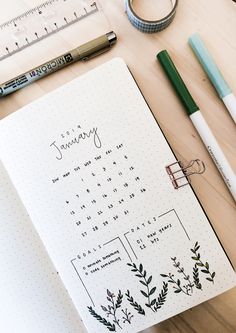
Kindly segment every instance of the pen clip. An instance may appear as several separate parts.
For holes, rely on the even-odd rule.
[[[98,52],[93,53],[89,55],[84,56],[86,57],[81,58],[81,60],[85,62],[85,61],[90,60],[90,59],[95,57],[99,55],[104,53],[109,50],[110,47],[109,46],[107,47],[102,49],[97,51]]]
[[[80,60],[85,61],[90,59],[107,51],[116,43],[117,38],[116,34],[112,31],[108,33],[99,37],[80,46],[76,49],[76,51],[79,55],[80,56]]]

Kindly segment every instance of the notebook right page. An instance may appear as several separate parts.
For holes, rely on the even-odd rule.
[[[190,185],[175,190],[164,167],[176,161],[174,155],[123,60],[113,59],[27,106],[2,121],[0,127],[0,156],[30,216],[32,221],[72,299],[90,333],[104,333],[110,331],[134,333],[174,315],[221,293],[235,285],[235,274]]]

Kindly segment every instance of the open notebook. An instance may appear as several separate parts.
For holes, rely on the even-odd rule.
[[[194,306],[227,290],[236,284],[235,273],[191,187],[187,185],[175,190],[164,167],[176,161],[175,157],[123,60],[115,58],[21,109],[0,122],[1,196],[0,256],[2,273],[1,278],[1,323],[4,333],[42,333],[85,333],[80,317],[89,333],[117,332],[134,333]]]

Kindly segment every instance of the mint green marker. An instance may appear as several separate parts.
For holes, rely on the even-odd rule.
[[[236,176],[231,167],[219,145],[205,120],[203,117],[201,112],[187,88],[179,73],[169,55],[167,51],[163,50],[157,54],[157,59],[158,59],[166,74],[173,86],[176,92],[185,108],[188,115],[199,134],[209,153],[225,182],[235,201],[236,201]]]
[[[216,64],[198,33],[196,33],[189,37],[188,41],[190,45],[202,66],[219,95],[229,112],[235,123],[236,123],[236,99],[234,94],[233,94],[231,89],[225,80],[222,74]]]

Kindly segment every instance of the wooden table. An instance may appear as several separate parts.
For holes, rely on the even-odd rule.
[[[47,60],[90,38],[92,34],[99,34],[100,29],[104,31],[114,30],[119,35],[119,42],[111,51],[86,63],[77,63],[38,82],[12,95],[1,100],[1,118],[38,97],[111,58],[117,56],[123,57],[130,68],[147,101],[152,109],[166,136],[180,160],[185,162],[198,157],[206,163],[206,171],[203,175],[192,177],[192,184],[218,235],[234,266],[236,266],[236,206],[193,126],[186,115],[155,58],[156,53],[162,49],[168,49],[182,75],[232,166],[236,171],[236,127],[196,59],[187,43],[188,36],[197,31],[201,34],[215,58],[231,87],[236,94],[236,41],[235,37],[236,29],[236,3],[230,0],[180,0],[175,20],[168,28],[160,33],[149,35],[144,34],[138,31],[130,24],[124,11],[124,0],[101,0],[105,19],[99,23],[91,21],[90,29],[84,29],[82,37],[77,27],[71,27],[69,34],[64,32],[48,40],[37,44],[0,63],[1,80],[2,82]],[[159,324],[145,333],[178,332],[217,333],[236,332],[236,287],[234,289],[222,295]],[[17,15],[41,1],[8,0],[1,9],[0,17],[2,23],[13,15]],[[142,6],[150,11],[153,1],[148,0],[144,1],[138,0],[137,7]]]

